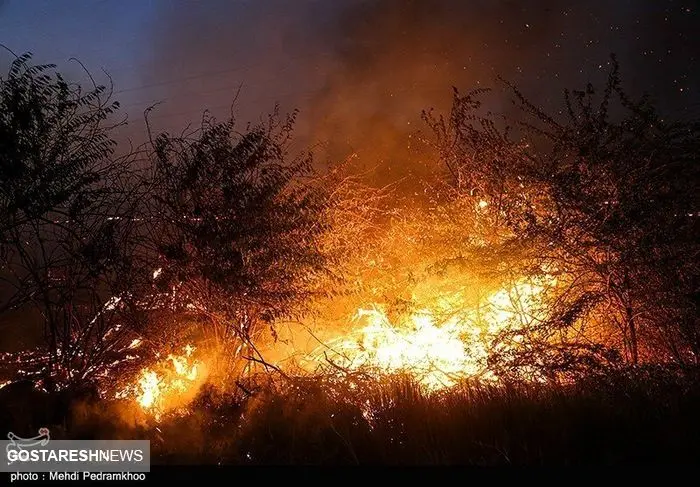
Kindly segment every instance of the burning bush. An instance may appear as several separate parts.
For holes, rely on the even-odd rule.
[[[207,377],[207,371],[205,365],[193,356],[195,349],[192,345],[186,345],[181,354],[170,354],[164,358],[157,356],[158,361],[152,366],[147,366],[140,371],[135,382],[114,394],[117,399],[132,398],[145,411],[152,414],[156,421],[160,420],[163,414],[184,409],[198,394]]]
[[[698,351],[697,263],[698,239],[698,167],[699,135],[697,122],[668,122],[656,113],[647,99],[632,101],[622,89],[615,59],[607,84],[598,94],[591,84],[582,91],[566,92],[561,117],[544,112],[508,84],[521,117],[502,124],[492,115],[483,112],[480,97],[484,92],[455,93],[453,108],[448,117],[424,116],[433,130],[454,187],[465,197],[483,198],[503,229],[504,238],[498,245],[523,248],[521,268],[526,275],[549,273],[558,278],[561,287],[545,301],[548,312],[544,321],[520,334],[522,343],[511,358],[520,363],[539,363],[543,369],[610,362],[617,350],[627,363],[655,361],[697,364]]]
[[[242,355],[260,360],[254,343],[264,325],[271,326],[276,317],[297,315],[318,288],[318,279],[325,271],[326,255],[319,250],[317,241],[327,230],[323,212],[328,200],[323,188],[313,182],[311,160],[307,154],[296,158],[288,155],[288,145],[294,119],[281,120],[273,113],[268,123],[253,127],[241,134],[235,131],[233,120],[218,122],[206,118],[200,131],[181,138],[162,133],[153,141],[154,191],[151,196],[154,207],[154,245],[158,253],[160,272],[156,279],[160,289],[173,291],[172,309],[177,313],[194,313],[210,324],[210,333],[230,348],[230,359]]]

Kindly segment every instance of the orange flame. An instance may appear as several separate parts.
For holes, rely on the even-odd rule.
[[[116,398],[133,398],[145,412],[152,413],[156,420],[160,419],[164,413],[186,406],[193,398],[205,379],[203,363],[193,357],[194,347],[188,344],[181,355],[168,355],[166,359],[152,368],[148,367],[142,370],[135,386],[130,386],[116,394]]]
[[[487,300],[487,305],[479,309],[460,310],[460,295],[456,294],[450,299],[436,298],[432,306],[411,313],[392,322],[384,308],[377,304],[358,310],[354,321],[361,321],[365,325],[347,335],[341,336],[319,347],[307,357],[307,366],[323,366],[323,361],[332,361],[336,369],[367,372],[381,375],[401,373],[410,375],[429,391],[435,391],[453,386],[460,380],[471,377],[493,379],[487,368],[486,363],[492,340],[498,332],[509,326],[524,326],[530,321],[544,287],[540,285],[519,281],[512,288],[494,293]]]

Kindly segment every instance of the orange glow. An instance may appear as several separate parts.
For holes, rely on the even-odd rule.
[[[498,379],[488,363],[494,352],[504,353],[520,345],[521,335],[517,331],[528,327],[534,320],[544,318],[545,302],[558,282],[545,271],[531,273],[517,254],[496,254],[499,243],[512,237],[496,223],[498,210],[483,198],[446,198],[442,202],[388,209],[382,208],[383,200],[364,188],[349,187],[342,204],[331,216],[337,220],[327,242],[328,248],[342,256],[341,271],[345,282],[336,295],[319,298],[314,305],[316,313],[305,321],[278,327],[265,356],[290,374],[297,372],[339,376],[355,374],[378,379],[388,375],[408,375],[429,392],[441,391],[467,379],[493,381]],[[500,340],[504,332],[515,332],[511,340]],[[390,218],[371,218],[376,214]]]
[[[184,408],[194,397],[206,379],[205,369],[201,361],[194,358],[195,348],[188,344],[180,355],[169,354],[165,360],[152,367],[147,367],[141,370],[135,385],[132,385],[117,393],[116,397],[122,399],[129,398],[134,400],[144,411],[152,414],[157,421],[166,413]]]
[[[450,297],[432,296],[425,307],[392,320],[383,306],[377,304],[358,310],[352,321],[359,324],[351,332],[324,343],[305,358],[304,365],[307,369],[320,368],[327,374],[335,370],[360,371],[379,376],[389,374],[409,374],[428,391],[432,392],[453,386],[459,381],[467,378],[494,379],[486,364],[493,340],[497,333],[509,327],[527,326],[536,310],[544,286],[523,281],[489,296],[481,307],[465,308],[463,293],[455,293]],[[326,367],[329,361],[333,367]]]

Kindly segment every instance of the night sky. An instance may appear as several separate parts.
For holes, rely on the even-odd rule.
[[[278,101],[284,110],[301,109],[299,135],[305,140],[324,141],[334,158],[355,150],[368,161],[387,161],[387,167],[405,158],[406,135],[420,126],[419,110],[432,106],[444,110],[448,105],[453,85],[465,90],[492,85],[497,74],[516,83],[540,105],[554,106],[564,88],[578,88],[588,81],[602,81],[607,73],[610,52],[618,54],[625,86],[635,95],[647,90],[664,112],[685,118],[697,113],[699,96],[700,7],[690,1],[570,1],[349,0],[327,1],[295,0],[226,1],[114,0],[7,0],[0,3],[0,41],[15,52],[33,51],[36,61],[58,63],[64,71],[79,77],[78,66],[68,58],[78,57],[99,80],[103,68],[113,77],[117,98],[130,117],[129,135],[136,139],[143,136],[143,108],[160,101],[151,121],[158,129],[174,131],[197,119],[206,107],[218,116],[226,116],[237,88],[242,87],[236,113],[242,120],[254,120],[268,113]],[[491,109],[498,111],[508,107],[504,100],[496,100]],[[10,55],[3,51],[0,60],[6,66]]]

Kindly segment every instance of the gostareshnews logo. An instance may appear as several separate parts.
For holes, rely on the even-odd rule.
[[[133,473],[150,472],[150,441],[146,440],[51,440],[49,430],[41,427],[37,436],[26,438],[21,437],[11,432],[7,436],[8,440],[0,441],[5,458],[0,463],[0,471],[17,473],[28,472],[46,472],[71,474],[79,471],[80,478],[91,478],[96,476],[115,475],[123,476],[129,474],[137,478],[142,476]]]

